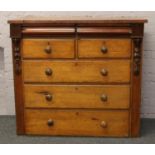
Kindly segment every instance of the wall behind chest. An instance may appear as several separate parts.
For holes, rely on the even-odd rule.
[[[15,115],[14,100],[13,78],[12,61],[11,44],[11,40],[9,37],[9,24],[6,23],[10,19],[23,18],[29,16],[38,16],[56,18],[62,18],[65,16],[77,18],[83,16],[85,16],[91,19],[102,17],[100,18],[109,17],[140,17],[148,19],[149,23],[145,24],[144,47],[143,70],[142,96],[142,112],[141,110],[142,117],[153,118],[155,118],[155,103],[154,105],[155,100],[154,98],[155,86],[155,43],[154,45],[155,39],[155,29],[154,31],[155,23],[154,19],[155,17],[155,12],[71,12],[73,13],[67,12],[0,12],[0,47],[5,50],[4,51],[4,58],[0,59],[0,61],[4,61],[4,63],[5,67],[0,70],[2,70],[1,75],[1,79],[3,79],[3,87],[0,87],[0,92],[2,92],[0,98],[0,115]]]

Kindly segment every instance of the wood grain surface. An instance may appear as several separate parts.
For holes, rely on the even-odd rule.
[[[74,58],[74,53],[75,49],[74,48],[75,46],[74,39],[23,39],[22,42],[22,50],[23,58]],[[45,49],[47,48],[48,46],[51,50],[51,53],[46,53]]]
[[[80,58],[130,58],[131,54],[131,39],[79,39],[78,42],[78,54]],[[107,52],[102,52],[102,47],[106,48],[107,50]]]
[[[74,111],[64,110],[33,110],[27,109],[25,112],[26,128],[26,132],[27,134],[31,134],[42,135],[40,134],[49,135],[70,135],[101,136],[124,136],[128,136],[129,124],[129,115],[128,111],[101,111],[103,110],[96,111],[72,110]],[[52,119],[54,123],[53,126],[48,126],[47,122]],[[101,124],[104,120],[106,127],[102,127]]]
[[[130,60],[116,60],[96,61],[51,61],[45,60],[47,61],[37,60],[26,60],[24,61],[23,62],[23,77],[25,82],[96,82],[105,83],[116,82],[116,83],[123,82],[121,83],[126,82],[126,83],[130,82]],[[47,76],[44,72],[48,69],[52,70],[52,74],[51,76]],[[101,73],[101,72],[104,68],[108,73],[105,77]]]
[[[24,87],[24,96],[25,100],[24,102],[26,107],[31,107],[31,108],[35,107],[44,108],[91,108],[112,109],[127,109],[129,108],[130,100],[130,86],[128,85],[76,85],[39,85],[25,84]],[[107,96],[107,101],[103,101],[101,98],[102,94]],[[53,97],[50,101],[46,99],[46,95],[50,95]]]

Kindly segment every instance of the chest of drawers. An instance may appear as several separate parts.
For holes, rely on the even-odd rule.
[[[143,19],[105,20],[55,20],[40,20],[28,19],[26,20],[10,20],[10,31],[12,42],[15,93],[16,111],[17,134],[46,135],[61,135],[84,136],[102,136],[125,137],[134,137],[139,135],[140,125],[141,80],[142,48],[144,25],[147,21]]]

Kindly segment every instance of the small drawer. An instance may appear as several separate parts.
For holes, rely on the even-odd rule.
[[[78,54],[79,58],[130,58],[131,56],[131,39],[79,39],[78,42]]]
[[[129,108],[130,96],[130,86],[128,85],[99,85],[101,86],[95,85],[39,85],[25,84],[24,87],[24,97],[25,101],[24,102],[26,107],[37,108],[35,107],[42,108],[90,108],[109,109],[127,109]]]
[[[74,58],[74,51],[75,43],[74,39],[23,39],[22,42],[22,52],[23,58]]]
[[[84,82],[88,82],[109,83],[114,82],[117,83],[129,83],[130,81],[130,60],[120,60],[90,61],[64,61],[36,60],[24,60],[23,63],[23,78],[25,82],[77,82],[75,83]]]
[[[45,135],[61,135],[82,136],[125,136],[123,137],[128,136],[129,132],[128,130],[129,126],[129,112],[127,111],[107,111],[101,110],[97,111],[93,110],[92,111],[88,110],[87,111],[81,110],[41,110],[28,109],[26,110],[25,111],[25,130],[26,134]]]

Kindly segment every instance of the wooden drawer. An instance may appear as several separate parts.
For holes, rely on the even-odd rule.
[[[78,42],[78,56],[81,58],[115,58],[130,58],[131,56],[131,39],[79,39]]]
[[[29,109],[25,110],[25,128],[26,134],[51,135],[70,135],[75,136],[73,135],[88,136],[128,136],[129,124],[129,112],[127,111],[105,111],[101,110],[97,111],[71,110],[32,110]]]
[[[74,41],[75,43],[74,39],[23,39],[22,42],[22,53],[24,58],[74,58],[74,46],[75,48]]]
[[[119,82],[130,82],[130,60],[116,60],[96,61],[45,61],[40,60],[36,61],[30,61],[26,60],[28,61],[23,61],[23,77],[25,82],[98,82],[102,83]]]
[[[102,108],[109,109],[107,108],[116,109],[125,109],[129,108],[130,96],[130,86],[128,85],[99,85],[101,86],[95,85],[96,86],[91,85],[87,86],[88,85],[34,85],[26,84],[25,86],[24,84],[24,89],[25,107],[30,107],[51,108]]]

